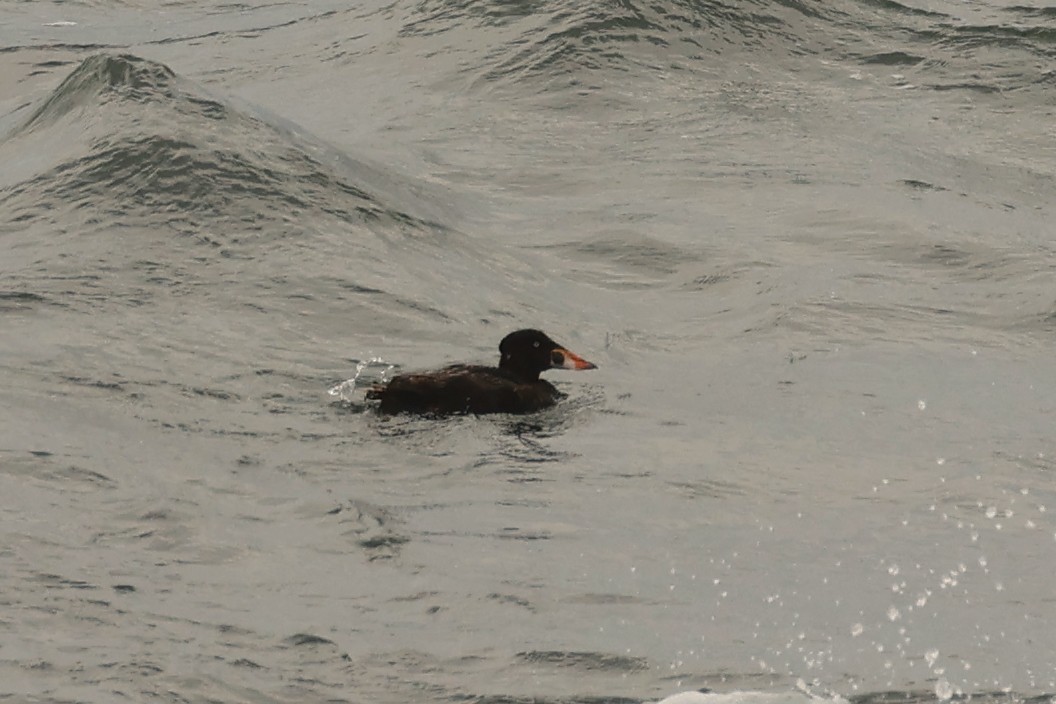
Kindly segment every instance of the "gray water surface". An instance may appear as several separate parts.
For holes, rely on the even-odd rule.
[[[1056,690],[1054,612],[1056,356],[1053,13],[1045,4],[936,2],[446,2],[241,4],[112,2],[12,3],[0,10],[0,575],[0,696],[11,701],[635,703],[702,687],[729,694],[730,704],[848,698],[856,704],[950,699],[1046,702]],[[382,418],[362,398],[363,386],[396,373],[458,361],[495,362],[503,334],[536,326],[599,366],[598,371],[548,374],[568,398],[553,410],[527,417]]]

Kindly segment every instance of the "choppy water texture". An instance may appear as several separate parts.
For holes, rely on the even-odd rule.
[[[953,0],[439,2],[237,4],[85,1],[4,3],[0,19],[0,511],[0,698],[12,701],[635,703],[708,687],[716,704],[846,697],[859,704],[942,700],[1043,701],[1056,690],[1053,567],[1056,562],[1056,356],[1055,13],[1046,3]],[[492,359],[506,331],[536,326],[600,366],[596,372],[550,374],[569,399],[549,412],[530,417],[380,418],[362,403],[361,386],[396,370]]]

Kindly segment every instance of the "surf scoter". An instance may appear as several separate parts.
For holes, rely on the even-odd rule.
[[[553,385],[538,377],[543,370],[554,368],[583,370],[597,368],[594,364],[560,346],[541,331],[526,329],[508,334],[499,345],[500,356],[499,367],[476,365],[454,365],[430,372],[397,375],[386,384],[375,385],[367,391],[367,398],[381,401],[378,411],[384,414],[402,413],[439,414],[464,413],[529,413],[551,406],[562,396]]]

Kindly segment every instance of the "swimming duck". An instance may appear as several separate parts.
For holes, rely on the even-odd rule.
[[[499,344],[500,359],[497,367],[457,364],[434,371],[396,375],[386,384],[373,385],[367,392],[367,399],[380,400],[379,412],[385,414],[405,413],[434,414],[470,413],[475,414],[500,413],[531,413],[551,406],[563,396],[553,385],[539,376],[542,371],[554,368],[578,370],[596,369],[596,365],[567,350],[539,330],[525,329],[508,334]]]

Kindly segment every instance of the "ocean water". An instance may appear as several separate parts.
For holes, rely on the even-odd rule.
[[[1056,445],[1056,10],[1036,0],[447,1],[229,3],[82,0],[4,3],[0,25],[0,700],[15,702],[472,702],[480,704],[635,704],[674,696],[680,704],[916,703],[959,699],[1044,703],[1056,695]],[[497,341],[517,327],[538,327],[600,368],[548,375],[569,397],[553,410],[525,417],[380,418],[363,398],[363,386],[402,370],[497,358]]]

